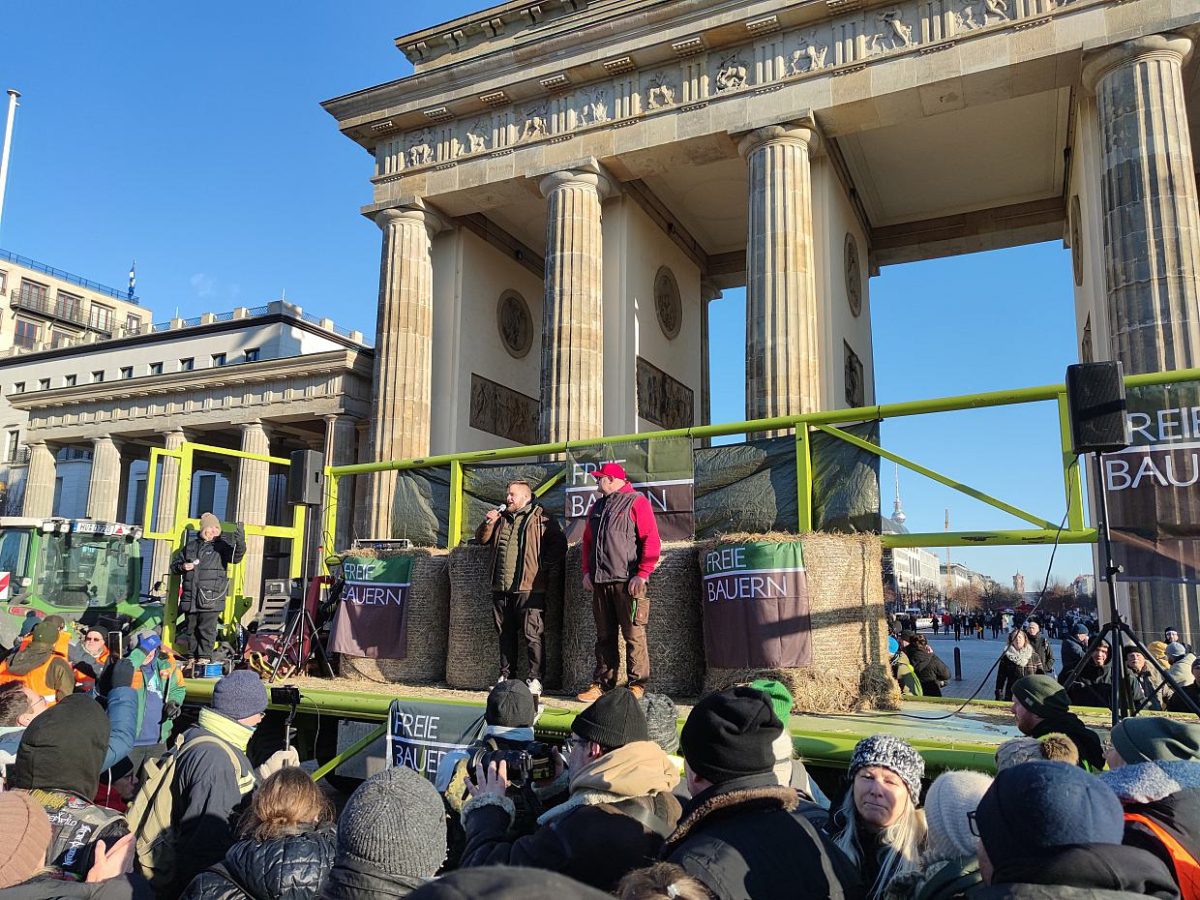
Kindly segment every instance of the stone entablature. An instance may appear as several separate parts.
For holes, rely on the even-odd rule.
[[[1111,4],[1112,0],[915,0],[887,3],[848,0],[820,5],[823,18],[792,23],[793,19],[812,18],[814,3],[734,22],[710,14],[709,27],[684,38],[645,44],[597,62],[589,59],[546,75],[543,65],[524,65],[520,78],[494,86],[486,73],[467,93],[436,93],[437,106],[421,107],[424,83],[438,73],[420,75],[324,104],[343,121],[344,131],[376,153],[375,183],[385,183],[413,172],[449,166],[461,160],[505,155],[520,146],[563,140],[578,132],[626,126],[642,118],[770,91],[796,81],[826,75],[841,76],[888,57],[932,53],[963,40],[1049,24],[1057,13]],[[386,114],[355,118],[348,106],[361,107],[372,94],[372,109],[388,108]],[[850,5],[855,11],[836,14]]]

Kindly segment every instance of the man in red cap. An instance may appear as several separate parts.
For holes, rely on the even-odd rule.
[[[580,701],[591,703],[616,685],[618,673],[618,627],[625,640],[628,685],[638,699],[643,695],[651,673],[646,634],[649,606],[646,584],[660,556],[660,539],[652,508],[647,498],[634,490],[623,467],[612,461],[601,466],[593,473],[601,496],[590,510],[583,539],[582,565],[584,589],[593,591],[593,612],[597,633],[595,670],[592,684],[577,696]]]

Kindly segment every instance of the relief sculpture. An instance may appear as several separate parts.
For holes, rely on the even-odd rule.
[[[989,24],[991,19],[1008,20],[1008,7],[1007,0],[984,0],[985,5],[984,20],[984,24]]]
[[[639,356],[636,361],[637,401],[638,413],[640,417],[665,429],[685,428],[694,425],[694,392],[684,384]]]
[[[418,166],[432,163],[434,159],[434,154],[432,146],[432,138],[428,130],[424,130],[416,135],[409,146],[407,154],[409,166]]]
[[[904,23],[902,19],[902,11],[896,6],[879,14],[876,18],[876,22],[883,30],[883,34],[877,33],[870,35],[867,49],[868,55],[912,47],[912,26]]]
[[[536,399],[476,374],[471,375],[470,426],[521,444],[532,444],[538,441],[539,404]]]
[[[800,46],[792,52],[788,74],[797,75],[823,68],[825,66],[828,49],[827,45],[817,46],[816,41],[816,33],[814,29],[800,39]]]
[[[674,105],[676,101],[676,93],[674,87],[663,73],[658,73],[650,82],[647,100],[647,104],[650,109],[658,109]]]
[[[548,109],[547,105],[543,103],[532,107],[525,111],[525,118],[519,140],[523,141],[536,139],[549,135],[546,117]]]
[[[607,102],[607,92],[601,88],[585,94],[583,106],[580,112],[578,123],[580,127],[608,122],[609,116]]]
[[[468,152],[472,154],[484,152],[488,149],[487,146],[486,130],[485,123],[481,120],[474,123],[469,130],[466,135],[468,143]]]
[[[742,88],[748,83],[748,70],[746,64],[739,57],[732,56],[723,61],[716,77],[716,89],[718,93]]]

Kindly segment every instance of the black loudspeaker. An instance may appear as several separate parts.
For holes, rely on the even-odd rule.
[[[1066,379],[1067,397],[1071,423],[1072,450],[1075,455],[1094,452],[1110,452],[1124,449],[1131,444],[1132,438],[1126,414],[1126,395],[1121,362],[1086,363],[1068,366]]]
[[[323,470],[325,462],[323,453],[312,450],[296,450],[291,453],[288,480],[288,503],[292,505],[320,505],[322,498]]]

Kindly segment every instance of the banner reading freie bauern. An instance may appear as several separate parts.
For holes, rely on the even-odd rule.
[[[606,462],[616,462],[624,468],[634,488],[647,496],[655,516],[661,539],[665,541],[692,540],[694,533],[694,472],[691,441],[686,438],[667,438],[659,440],[610,444],[570,450],[567,456],[567,481],[565,501],[566,537],[572,543],[582,540],[588,514],[599,495],[592,473]]]
[[[405,659],[407,650],[408,599],[411,581],[412,558],[407,556],[380,558],[348,556],[343,560],[342,569],[346,582],[332,627],[329,646],[332,652],[378,659]]]
[[[710,667],[739,669],[754,668],[792,668],[812,665],[810,605],[800,542],[774,543],[752,543],[721,545],[705,554],[701,561],[704,632],[706,662]]]
[[[484,708],[479,706],[428,701],[397,700],[390,704],[388,716],[388,762],[390,766],[402,766],[412,769],[434,783],[441,760],[446,753],[465,748],[478,738],[484,727]]]
[[[1103,468],[1108,504],[1114,562],[1123,568],[1117,578],[1126,581],[1194,582],[1200,579],[1200,383],[1192,381],[1166,385],[1132,387],[1127,390],[1127,412],[1133,443],[1128,449],[1103,455]]]

